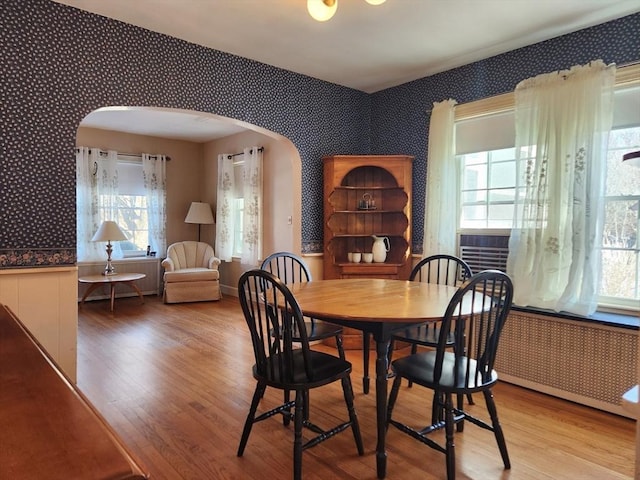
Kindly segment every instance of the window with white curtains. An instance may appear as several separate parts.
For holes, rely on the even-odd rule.
[[[523,195],[527,157],[522,155],[520,163],[516,161],[515,138],[515,120],[513,94],[456,106],[456,157],[460,167],[460,184],[458,233],[465,235],[510,235],[514,214],[521,215],[522,204],[515,200]],[[618,69],[618,85],[614,93],[614,109],[613,126],[609,136],[606,167],[603,225],[599,246],[602,258],[599,278],[598,302],[601,307],[637,310],[640,297],[640,248],[637,235],[640,230],[640,216],[638,212],[640,201],[640,168],[627,165],[622,161],[622,154],[640,149],[640,84],[627,81],[631,77],[638,78],[639,66]]]
[[[77,249],[78,261],[104,260],[104,245],[91,242],[92,237],[104,220],[114,220],[126,235],[128,240],[113,243],[114,258],[146,255],[147,247],[156,252],[164,252],[166,248],[166,187],[165,183],[166,161],[165,156],[143,154],[139,156],[123,155],[113,151],[102,151],[97,148],[78,147],[76,154],[77,180]]]
[[[221,260],[229,262],[234,257],[239,258],[242,264],[257,266],[261,257],[262,239],[262,213],[263,209],[262,174],[263,152],[262,147],[253,146],[244,148],[242,154],[219,154],[218,159],[216,240],[215,245],[216,254]]]

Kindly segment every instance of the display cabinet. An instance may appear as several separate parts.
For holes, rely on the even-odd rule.
[[[324,279],[363,277],[408,279],[411,267],[411,198],[413,157],[402,155],[337,155],[323,157],[324,181]],[[372,253],[374,237],[387,237],[388,251],[383,262],[378,261],[364,262],[365,253]],[[359,262],[350,261],[349,254],[355,252],[362,254]]]

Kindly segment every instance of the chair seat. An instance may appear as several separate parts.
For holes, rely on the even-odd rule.
[[[442,374],[439,383],[434,382],[434,371],[436,360],[436,351],[430,351],[411,355],[393,361],[392,368],[396,374],[422,386],[447,393],[467,393],[471,391],[485,389],[496,383],[498,379],[496,371],[492,369],[490,379],[484,382],[480,376],[471,377],[465,382],[467,365],[472,372],[476,370],[476,361],[470,358],[467,364],[467,358],[463,356],[458,369],[459,374],[455,375],[455,354],[451,352],[445,352],[443,361]]]
[[[306,335],[309,342],[314,342],[334,337],[342,333],[342,327],[329,323],[315,320],[311,321],[305,322]],[[291,333],[292,335],[292,341],[298,344],[301,340],[298,329],[293,324]],[[275,331],[271,333],[275,336]]]
[[[164,275],[164,281],[169,283],[174,282],[187,282],[210,281],[219,280],[219,271],[200,267],[194,268],[185,268],[173,271],[167,271]]]
[[[304,367],[302,348],[293,352],[292,366],[279,364],[277,368],[271,368],[271,364],[285,363],[281,354],[273,355],[267,359],[266,375],[259,374],[254,364],[253,371],[254,378],[265,381],[268,386],[288,390],[306,389],[319,387],[333,382],[350,374],[352,367],[351,363],[329,354],[312,350],[308,351],[310,358],[310,363],[313,367],[310,378],[308,378]]]
[[[437,346],[440,333],[439,327],[431,326],[426,327],[422,325],[415,327],[410,327],[397,332],[393,336],[394,340],[405,341],[415,344],[426,346]],[[454,337],[451,332],[448,336],[446,344],[448,346],[454,346]]]

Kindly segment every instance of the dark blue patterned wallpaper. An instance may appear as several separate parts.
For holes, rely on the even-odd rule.
[[[451,96],[462,102],[512,89],[519,79],[596,58],[620,62],[637,59],[640,15],[636,15],[468,66],[371,95],[206,48],[71,8],[48,0],[3,0],[0,12],[2,135],[0,158],[0,268],[75,263],[75,136],[79,122],[92,110],[107,105],[154,106],[197,110],[240,119],[279,133],[289,138],[299,150],[302,161],[302,247],[304,252],[321,252],[322,226],[322,182],[322,156],[331,154],[380,153],[402,153],[416,156],[414,183],[414,246],[421,246],[428,109],[432,103]]]

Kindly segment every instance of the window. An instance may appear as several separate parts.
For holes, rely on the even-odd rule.
[[[607,164],[607,176],[605,196],[605,212],[602,242],[602,277],[600,293],[602,303],[613,305],[618,304],[637,308],[640,297],[640,247],[638,236],[640,229],[640,168],[628,165],[622,162],[622,155],[630,151],[640,150],[640,126],[618,129],[611,131]]]
[[[232,214],[234,218],[233,223],[233,237],[232,242],[233,248],[232,255],[239,258],[241,257],[243,248],[243,228],[244,206],[244,193],[242,177],[244,161],[242,158],[233,161],[234,185],[232,205],[233,205],[233,210]]]
[[[218,257],[223,261],[231,261],[233,257],[239,257],[242,263],[256,265],[260,256],[262,232],[262,172],[263,148],[255,146],[250,148],[244,148],[242,153],[234,154],[218,154],[217,205],[217,218],[215,250]]]
[[[463,113],[456,120],[456,157],[460,170],[459,231],[461,235],[509,234],[516,206],[516,194],[518,186],[523,184],[523,168],[516,163],[514,119],[513,111],[505,100],[506,96],[495,99],[495,109],[469,104],[460,106]],[[640,231],[640,168],[631,166],[622,162],[622,154],[640,149],[640,86],[620,87],[616,92],[614,111],[614,126],[610,134],[608,155],[602,243],[602,276],[599,302],[601,306],[637,309],[640,298],[640,243],[637,236]],[[487,101],[474,102],[487,105]]]
[[[116,200],[117,216],[115,220],[126,235],[129,240],[117,243],[124,257],[139,256],[146,255],[147,246],[152,244],[149,234],[149,224],[147,202],[144,186],[142,164],[125,160],[119,156],[118,160],[119,194]],[[104,209],[100,213],[100,221],[107,220],[107,215]]]
[[[163,252],[166,247],[165,228],[165,166],[166,158],[161,155],[135,155],[119,154],[114,151],[102,151],[96,148],[78,147],[76,152],[77,254],[78,261],[89,261],[102,260],[104,256],[104,247],[91,240],[97,228],[106,220],[114,220],[127,237],[127,241],[113,242],[113,258],[125,257],[145,256],[148,248],[156,252]]]

